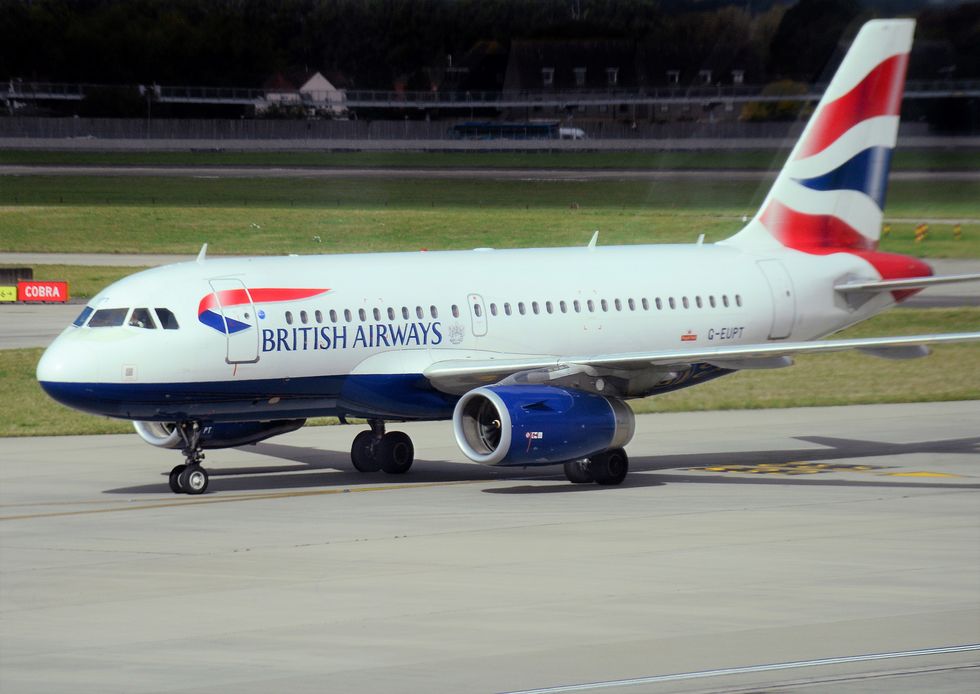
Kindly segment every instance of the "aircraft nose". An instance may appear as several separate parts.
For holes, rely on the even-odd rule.
[[[53,399],[67,406],[91,412],[101,413],[93,386],[99,381],[99,360],[94,345],[82,343],[69,331],[55,339],[42,355],[36,368],[36,377],[42,388]]]

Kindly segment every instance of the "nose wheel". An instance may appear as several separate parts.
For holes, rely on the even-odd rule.
[[[185,457],[185,463],[174,467],[169,474],[169,484],[171,491],[177,494],[185,494],[196,495],[205,493],[209,483],[209,477],[207,472],[200,464],[204,457],[201,446],[201,429],[198,422],[179,422],[176,427],[184,444],[182,451]]]
[[[381,470],[390,474],[404,474],[410,469],[414,461],[414,447],[410,437],[403,432],[385,432],[385,423],[380,420],[368,420],[372,430],[360,432],[354,439],[351,449],[351,458],[354,468],[360,472],[375,472]]]

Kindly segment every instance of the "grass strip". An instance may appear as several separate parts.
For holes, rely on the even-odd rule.
[[[703,232],[709,242],[723,239],[740,229],[742,216],[753,216],[769,185],[765,182],[713,179],[702,181],[590,181],[518,180],[351,179],[284,178],[204,179],[169,177],[132,177],[27,176],[5,178],[0,194],[0,251],[42,252],[53,248],[65,252],[158,253],[195,254],[206,241],[214,254],[260,254],[361,252],[397,250],[581,245],[599,228],[602,245],[692,241]],[[913,220],[940,219],[950,224],[933,224],[930,236],[920,245],[913,240],[914,221],[895,223],[882,249],[922,256],[959,258],[980,257],[980,192],[976,184],[929,181],[893,181],[890,187],[888,217]],[[963,220],[960,239],[953,238],[952,223]]]
[[[695,387],[663,396],[630,402],[637,412],[652,412],[862,404],[980,399],[980,344],[942,345],[927,359],[904,361],[885,360],[854,353],[837,353],[799,358],[797,366],[782,370],[741,372]],[[0,436],[64,435],[132,432],[130,423],[78,413],[51,401],[38,386],[34,374],[42,349],[0,350],[0,387],[9,403],[16,403],[0,422]],[[880,336],[980,330],[980,307],[945,309],[899,309],[881,315],[841,333],[842,337]],[[311,423],[324,423],[331,420],[315,420]]]

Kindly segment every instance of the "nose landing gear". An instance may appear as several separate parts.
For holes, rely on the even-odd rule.
[[[405,474],[411,467],[414,460],[414,447],[410,437],[403,432],[385,432],[385,424],[383,420],[367,420],[372,430],[360,432],[354,439],[351,449],[351,458],[354,468],[361,472],[374,472],[382,470],[390,474]]]
[[[204,458],[201,445],[201,432],[200,423],[195,422],[177,422],[176,427],[183,443],[182,453],[185,457],[185,463],[174,467],[171,471],[169,477],[169,487],[175,494],[184,493],[192,495],[202,494],[206,491],[209,481],[208,472],[200,465]]]

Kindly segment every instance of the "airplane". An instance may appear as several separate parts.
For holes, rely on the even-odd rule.
[[[625,448],[634,433],[634,417],[626,401],[694,386],[737,371],[790,366],[795,355],[856,349],[878,357],[909,358],[927,355],[929,345],[980,340],[980,332],[850,339],[822,339],[891,307],[927,286],[980,279],[980,275],[937,276],[919,259],[878,251],[890,158],[896,142],[904,81],[914,28],[913,20],[872,20],[862,27],[758,212],[736,235],[714,244],[598,246],[595,237],[584,247],[207,259],[205,244],[196,260],[139,272],[100,291],[44,353],[36,369],[41,387],[56,401],[89,413],[132,420],[139,435],[153,446],[180,449],[185,459],[168,476],[173,493],[202,494],[209,486],[203,450],[246,445],[300,428],[310,416],[363,417],[370,427],[354,437],[349,455],[356,471],[404,474],[414,463],[414,445],[406,433],[386,430],[389,421],[450,420],[457,445],[470,460],[492,466],[562,465],[570,483],[620,484],[630,468]]]

